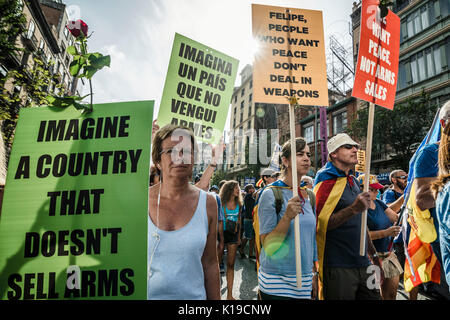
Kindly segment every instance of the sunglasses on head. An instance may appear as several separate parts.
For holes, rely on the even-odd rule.
[[[357,145],[345,144],[341,146],[346,149],[348,149],[350,150],[351,149],[354,147],[357,149],[359,148]]]

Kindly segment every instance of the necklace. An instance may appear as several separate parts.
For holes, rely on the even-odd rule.
[[[156,231],[152,233],[152,237],[155,237],[155,243],[154,248],[151,255],[148,267],[148,277],[149,279],[152,275],[151,267],[153,259],[153,257],[156,251],[160,241],[160,235],[158,234],[159,226],[159,210],[160,204],[161,184],[162,184],[160,181],[159,186],[159,188],[157,202],[157,206],[156,225]]]

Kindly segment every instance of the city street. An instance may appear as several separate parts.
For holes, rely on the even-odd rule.
[[[238,300],[257,300],[258,282],[255,267],[256,261],[248,258],[248,244],[245,251],[246,252],[247,258],[241,258],[239,252],[237,252],[236,256],[234,280],[233,291],[233,297]],[[409,300],[409,295],[403,288],[403,284],[400,282],[396,300]],[[221,296],[223,300],[227,298],[226,279],[226,275],[224,272],[221,276]],[[433,299],[424,295],[419,292],[418,300],[433,300]],[[226,252],[224,255],[224,261],[226,261]]]

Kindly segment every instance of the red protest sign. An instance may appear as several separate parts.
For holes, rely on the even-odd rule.
[[[388,15],[382,19],[380,17],[379,0],[362,0],[361,14],[360,37],[358,60],[356,67],[356,72],[352,96],[375,104],[392,110],[394,106],[398,75],[399,54],[400,40],[400,18],[389,10]]]

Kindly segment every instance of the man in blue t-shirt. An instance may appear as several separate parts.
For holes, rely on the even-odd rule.
[[[385,191],[382,197],[382,201],[388,206],[397,201],[399,201],[398,205],[399,205],[398,209],[400,209],[403,203],[404,199],[403,197],[404,191],[407,185],[408,174],[404,170],[398,169],[392,171],[389,177],[392,187]],[[394,239],[393,243],[395,252],[399,259],[402,265],[404,265],[405,258],[403,242],[402,233],[401,233]],[[392,208],[397,214],[399,210],[398,210]]]
[[[401,197],[403,194],[407,184],[407,180],[408,176],[406,172],[400,169],[391,172],[389,177],[392,184],[392,187],[385,191],[382,196],[382,201],[387,205],[391,204]]]
[[[380,267],[375,248],[367,232],[366,235],[366,247],[365,254],[361,257],[360,252],[361,213],[369,208],[370,196],[368,192],[362,192],[356,179],[352,174],[354,166],[358,163],[357,154],[359,144],[354,141],[344,132],[333,137],[328,141],[327,146],[330,161],[317,173],[315,185],[320,180],[319,176],[327,175],[331,177],[346,177],[346,185],[333,211],[328,220],[324,253],[323,272],[323,295],[325,300],[381,300],[379,289],[370,285],[371,267],[372,263],[368,256]]]

